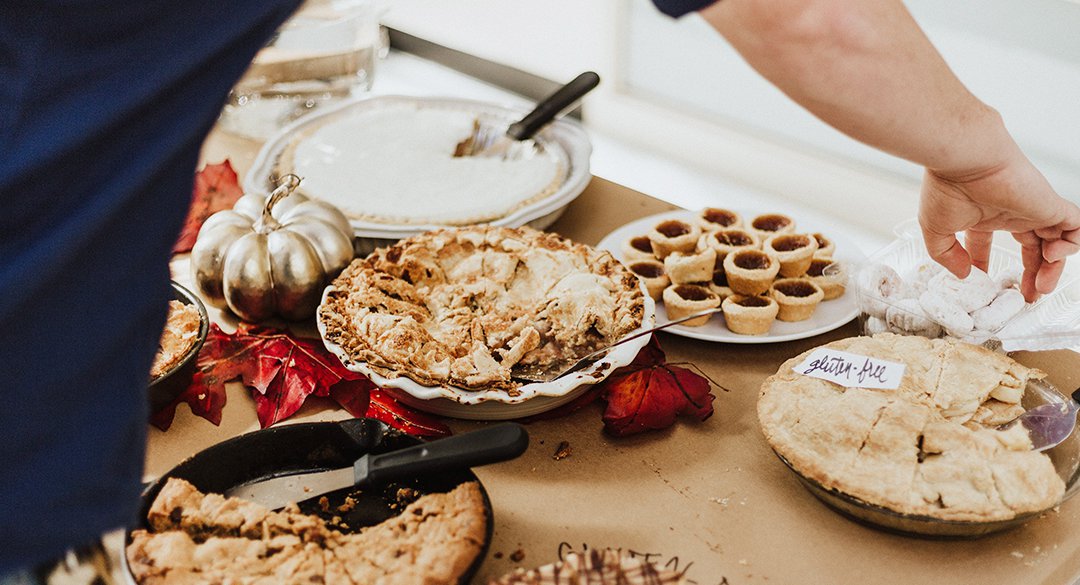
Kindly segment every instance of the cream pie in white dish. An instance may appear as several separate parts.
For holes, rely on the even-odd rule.
[[[369,187],[378,180],[374,174],[369,182],[357,170],[371,161],[351,159],[368,156],[381,157],[411,138],[403,135],[374,151],[365,133],[344,131],[361,121],[416,111],[432,116],[467,121],[465,133],[451,141],[447,155],[450,159],[457,141],[467,136],[475,118],[495,126],[506,126],[524,115],[526,110],[464,99],[381,96],[348,101],[302,118],[285,128],[265,144],[244,180],[246,192],[269,192],[268,177],[297,172],[305,179],[300,189],[319,198],[341,197],[349,200],[337,204],[346,214],[363,249],[370,250],[431,229],[480,221],[510,227],[529,225],[542,230],[556,220],[569,202],[578,196],[592,179],[589,170],[590,142],[582,126],[572,119],[560,119],[548,125],[532,139],[543,149],[531,161],[469,161],[458,159],[436,163],[454,165],[447,175],[432,180],[431,168],[420,164],[399,169],[389,188],[409,191],[398,198],[375,192]],[[460,178],[469,176],[468,166],[491,165],[502,168],[520,165],[546,165],[544,157],[554,160],[563,180],[551,182],[553,190],[542,185],[532,194],[532,187],[507,194],[505,188],[530,176],[536,185],[541,181],[535,168],[498,185],[503,197],[477,192],[472,183],[462,186]],[[410,153],[378,167],[379,176],[419,156],[437,156]],[[426,181],[435,184],[439,194],[409,187]],[[406,122],[401,126],[414,128],[415,124]],[[343,179],[351,175],[360,182]],[[456,195],[445,190],[461,189]]]

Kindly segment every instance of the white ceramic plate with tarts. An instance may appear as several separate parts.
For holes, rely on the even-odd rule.
[[[859,312],[853,287],[849,282],[844,296],[820,304],[811,318],[800,322],[775,321],[767,334],[758,336],[735,334],[727,328],[721,314],[713,316],[705,325],[698,327],[677,325],[664,330],[670,334],[709,341],[743,344],[758,344],[782,342],[807,338],[831,331],[853,320]],[[621,226],[603,238],[596,247],[611,252],[618,260],[623,261],[622,245],[625,241],[633,237],[646,235],[657,223],[671,219],[694,222],[698,212],[683,210],[676,210],[645,217]],[[802,222],[798,216],[790,216],[795,220],[797,233],[822,233],[836,244],[835,260],[848,265],[849,279],[853,269],[865,261],[865,255],[853,244],[838,234],[838,230]],[[752,211],[732,209],[746,220],[762,214],[783,212],[767,209]],[[656,305],[656,322],[664,322],[669,319],[661,302]]]
[[[511,396],[503,390],[475,391],[452,386],[424,386],[405,376],[389,378],[377,373],[365,362],[353,360],[342,347],[327,341],[325,326],[322,320],[317,317],[317,326],[326,348],[339,358],[347,369],[363,374],[379,387],[385,389],[404,404],[432,414],[453,418],[473,420],[506,420],[528,417],[552,410],[569,402],[586,391],[590,385],[601,382],[616,369],[630,364],[640,351],[648,342],[650,336],[646,335],[616,347],[602,359],[584,369],[550,382],[526,384],[519,387],[519,395]],[[655,322],[656,304],[645,293],[642,325],[637,331],[652,328]],[[329,287],[323,293],[324,301]]]

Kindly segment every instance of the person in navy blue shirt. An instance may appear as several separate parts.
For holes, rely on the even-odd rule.
[[[271,34],[296,6],[297,0],[176,1],[56,0],[5,0],[0,6],[0,372],[4,376],[0,398],[0,576],[40,564],[134,519],[145,447],[147,374],[164,321],[169,290],[168,260],[189,202],[199,148],[216,118],[229,89]],[[986,264],[992,230],[1009,230],[1024,246],[1024,291],[1029,299],[1054,288],[1066,256],[1076,252],[1080,238],[1080,209],[1058,196],[1013,142],[996,112],[972,96],[952,74],[898,0],[654,0],[661,10],[675,16],[698,10],[759,72],[820,118],[857,139],[927,167],[920,216],[930,254],[959,276]],[[966,230],[966,249],[954,237]]]
[[[0,5],[0,376],[0,576],[59,556],[66,548],[90,543],[107,530],[131,522],[138,502],[146,438],[148,372],[164,322],[170,293],[168,263],[189,203],[200,146],[216,119],[230,89],[262,45],[297,6],[298,0],[237,0],[226,2],[171,0],[4,0]]]

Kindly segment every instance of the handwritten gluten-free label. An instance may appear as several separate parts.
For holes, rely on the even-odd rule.
[[[818,348],[808,358],[794,368],[797,373],[833,382],[846,387],[855,387],[881,389],[895,389],[899,387],[906,367],[906,364],[887,361],[872,357],[825,348]]]

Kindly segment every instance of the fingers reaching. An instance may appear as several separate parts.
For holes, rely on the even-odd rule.
[[[1044,262],[1042,247],[1042,240],[1034,232],[1021,232],[1012,234],[1014,238],[1020,243],[1023,268],[1020,291],[1028,302],[1033,302],[1039,298],[1039,291],[1036,285],[1037,276]]]
[[[933,259],[959,278],[966,278],[970,272],[972,261],[971,257],[953,234],[942,235],[933,233],[924,227],[922,228],[926,249]]]
[[[1043,247],[1043,257],[1048,262],[1059,262],[1063,260],[1067,257],[1080,251],[1080,229],[1061,233],[1061,239],[1056,239],[1044,242]]]
[[[971,259],[971,263],[977,268],[985,272],[989,269],[989,260],[993,236],[992,232],[973,230],[968,229],[966,233],[964,245]]]

